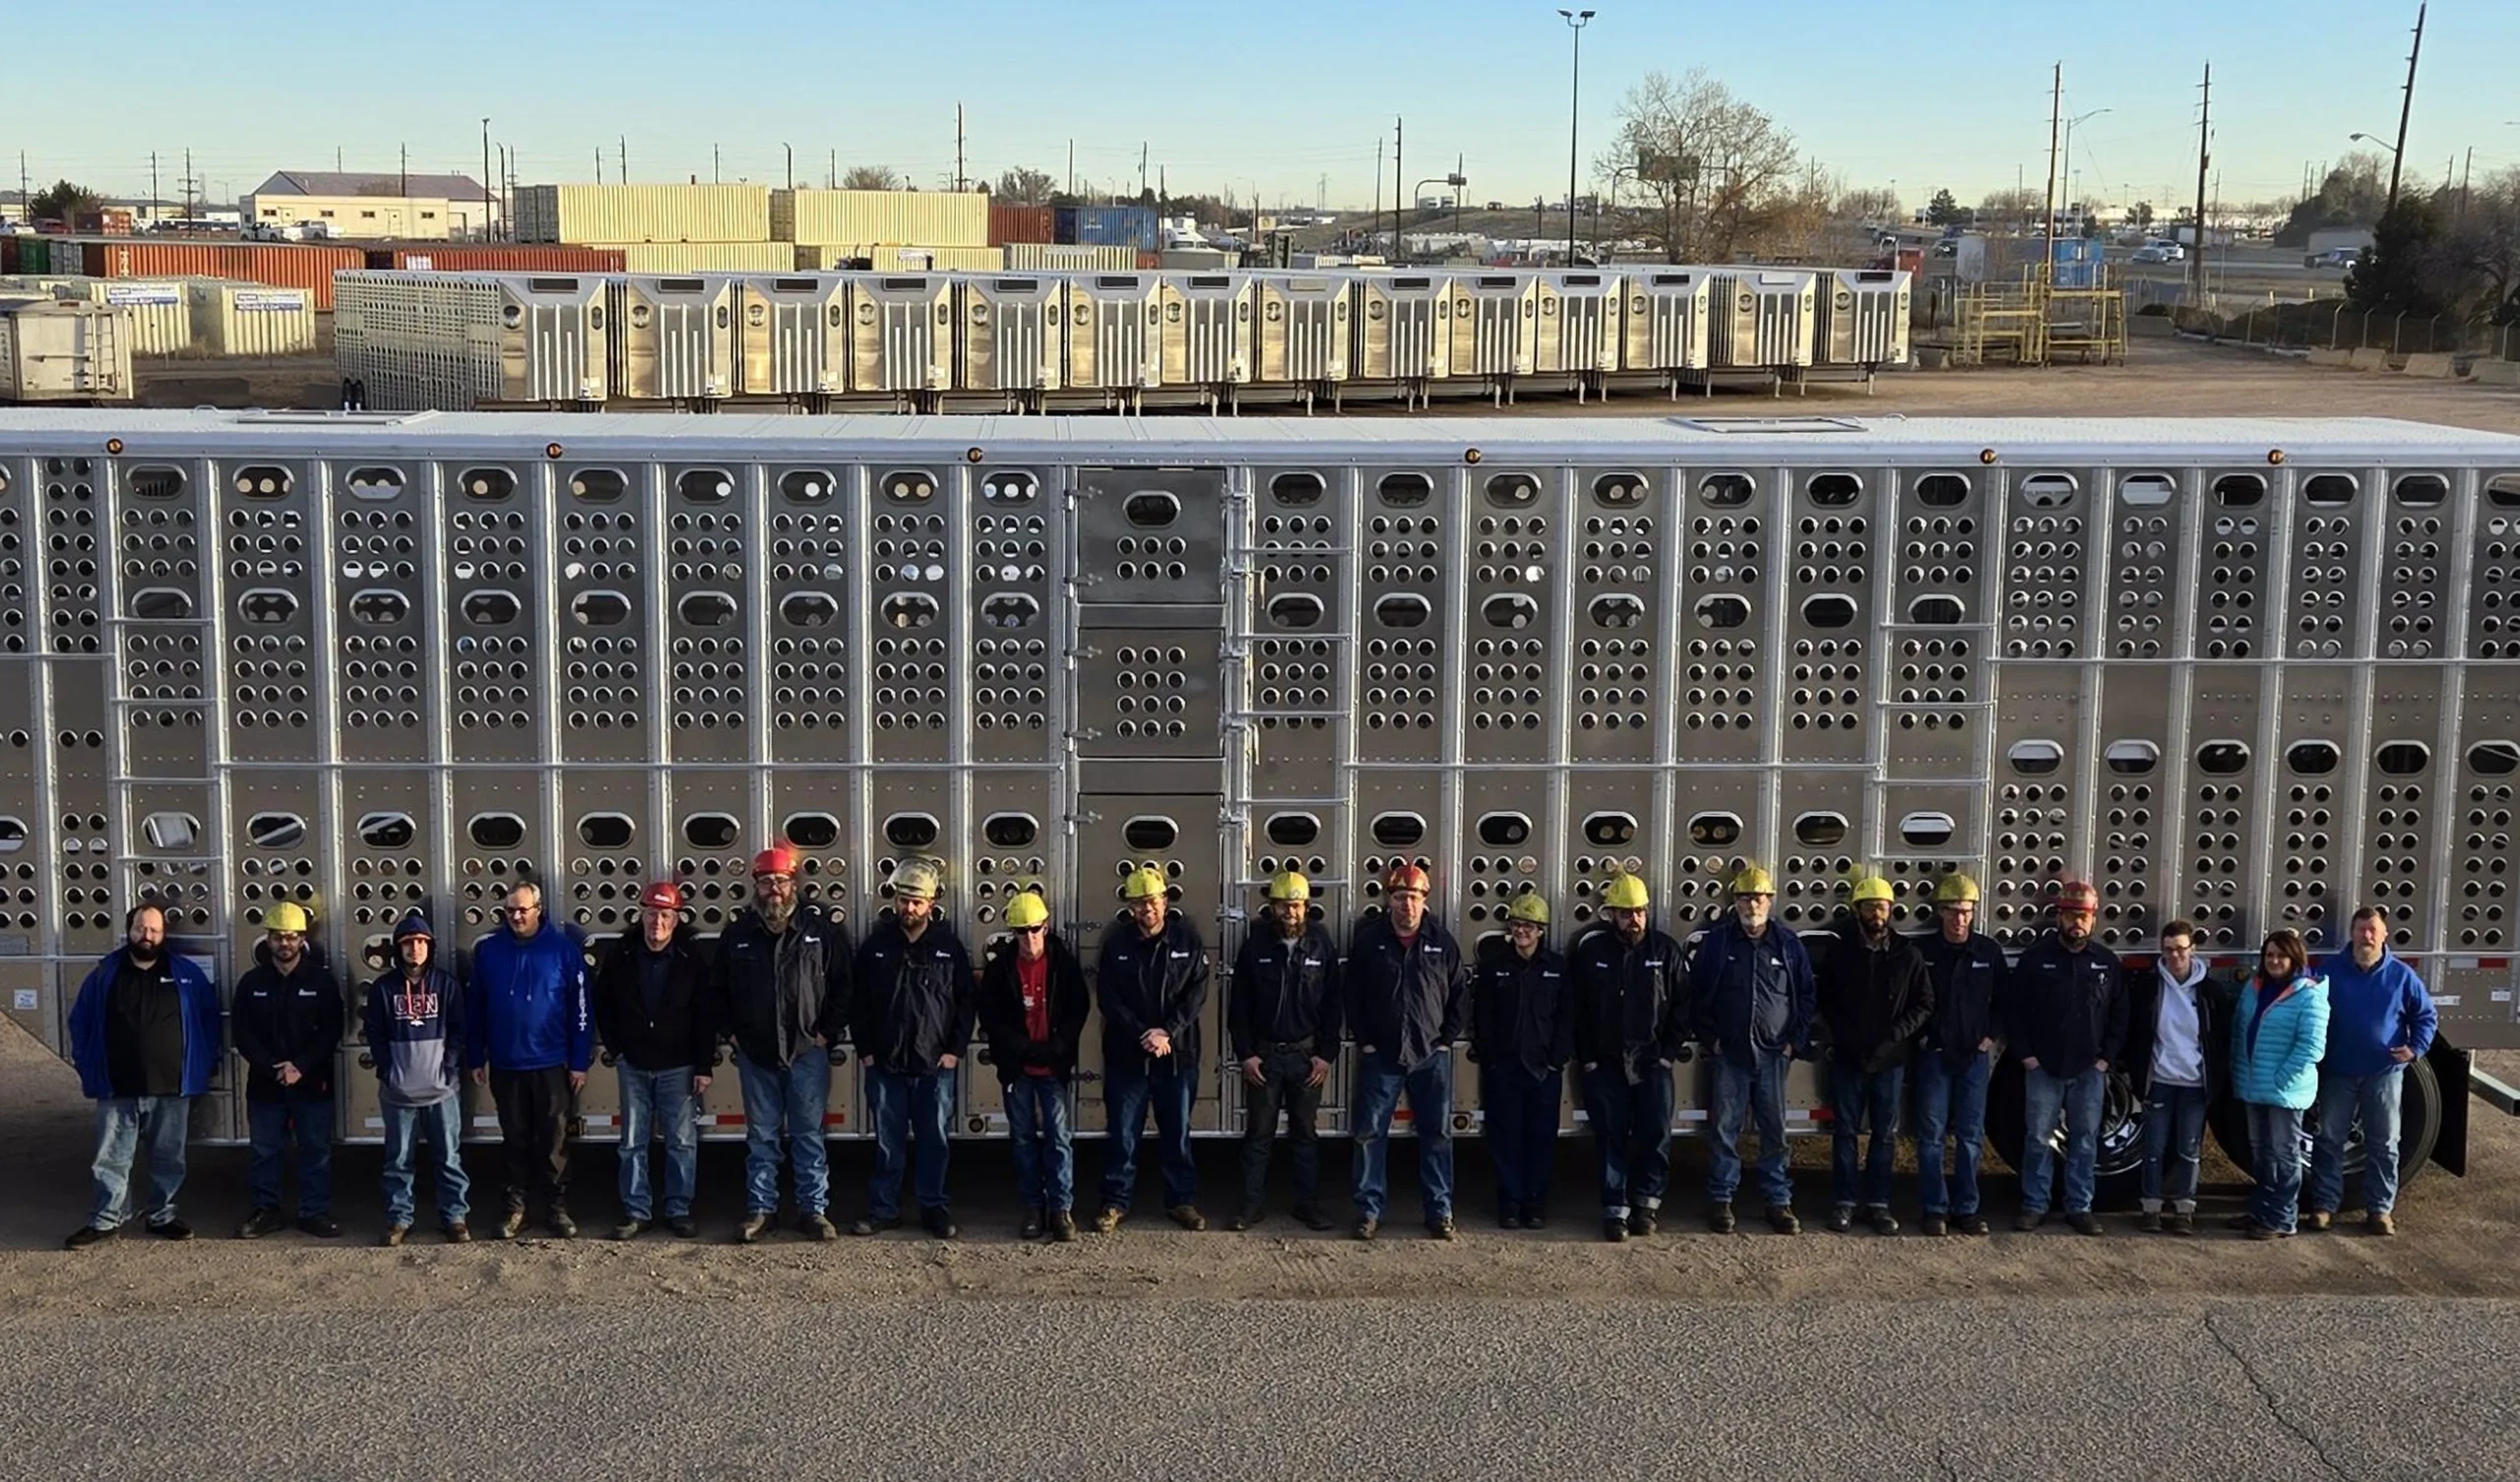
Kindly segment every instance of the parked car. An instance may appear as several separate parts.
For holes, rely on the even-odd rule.
[[[2304,261],[2305,269],[2349,269],[2361,259],[2362,249],[2350,247],[2333,247],[2317,253],[2306,255]]]

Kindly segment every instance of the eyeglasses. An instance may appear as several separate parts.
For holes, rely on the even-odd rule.
[[[539,913],[541,907],[537,905],[516,905],[505,907],[503,913],[509,916],[526,916]]]
[[[1026,936],[1040,935],[1046,931],[1046,927],[1041,925],[1019,927],[1013,929],[1017,935]]]

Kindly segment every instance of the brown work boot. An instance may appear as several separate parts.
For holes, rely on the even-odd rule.
[[[2303,1213],[2299,1221],[2300,1230],[2311,1232],[2325,1232],[2331,1228],[2333,1221],[2333,1211],[2321,1210],[2312,1210]]]
[[[2397,1233],[2392,1213],[2383,1211],[2370,1214],[2365,1218],[2364,1227],[2367,1234],[2380,1237],[2392,1237]]]

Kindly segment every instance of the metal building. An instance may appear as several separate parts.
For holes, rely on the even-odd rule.
[[[807,852],[804,888],[863,929],[907,857],[945,859],[947,915],[986,941],[1010,892],[1037,881],[1090,962],[1133,866],[1164,868],[1223,967],[1269,873],[1292,864],[1314,878],[1334,925],[1379,907],[1379,878],[1400,858],[1434,871],[1434,910],[1475,943],[1525,888],[1555,903],[1560,941],[1589,924],[1612,866],[1644,873],[1662,925],[1683,937],[1724,909],[1726,879],[1746,860],[1775,870],[1783,925],[1824,928],[1852,865],[1883,871],[1912,929],[1942,873],[1966,867],[1986,885],[1983,929],[2021,948],[2060,876],[2098,884],[2103,943],[2138,953],[2173,913],[2200,921],[2207,954],[2232,959],[2283,925],[2333,951],[2355,903],[2375,903],[2441,1004],[2444,1076],[2472,1049],[2519,1046],[2511,816],[2520,759],[2520,438],[2378,420],[1424,419],[1350,422],[307,414],[54,410],[0,413],[0,577],[28,594],[0,641],[0,1007],[58,1050],[67,997],[141,895],[169,902],[181,947],[232,982],[274,901],[305,902],[336,963],[376,972],[393,919],[418,905],[461,952],[520,879],[545,879],[556,919],[599,938],[629,929],[643,879],[679,879],[704,935],[744,905],[749,852],[776,837]],[[964,1080],[961,1126],[994,1128],[994,1074],[976,1063]],[[1229,1129],[1238,1093],[1210,1059],[1197,1126]],[[202,1135],[236,1134],[226,1092],[204,1101]],[[1683,1128],[1704,1100],[1694,1067],[1680,1073]],[[346,1100],[344,1134],[372,1137],[372,1107]],[[842,1081],[836,1131],[855,1133],[854,1081]],[[734,1134],[732,1089],[711,1105],[715,1134]],[[1798,1066],[1795,1105],[1814,1105],[1817,1075]]]

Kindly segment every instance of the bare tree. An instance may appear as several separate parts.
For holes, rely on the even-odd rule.
[[[851,165],[841,178],[841,188],[855,190],[895,190],[903,188],[904,180],[886,165]]]
[[[1046,172],[1017,165],[1000,173],[991,191],[993,199],[1002,204],[1037,206],[1049,204],[1060,183]]]
[[[1843,218],[1860,222],[1897,223],[1903,216],[1902,205],[1897,193],[1890,188],[1874,187],[1847,191],[1840,195],[1836,203],[1836,212]]]
[[[2047,208],[2044,192],[2035,192],[2025,189],[1991,191],[1982,202],[1977,213],[1977,223],[1982,227],[2004,227],[2017,231],[2029,232],[2038,229],[2039,218]]]
[[[1729,261],[1742,254],[1769,250],[1793,206],[1802,164],[1792,136],[1763,111],[1734,95],[1727,86],[1696,69],[1676,80],[1659,70],[1649,72],[1622,98],[1616,142],[1594,163],[1597,178],[1609,182],[1634,182],[1634,199],[1641,200],[1631,231],[1659,250],[1667,262]]]

